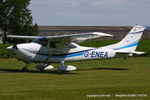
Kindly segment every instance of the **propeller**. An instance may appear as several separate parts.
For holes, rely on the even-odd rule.
[[[12,48],[17,50],[18,48],[17,49],[17,44],[14,44]]]
[[[18,40],[17,39],[13,39],[12,41],[14,44],[12,48],[18,50],[17,43],[18,45]]]

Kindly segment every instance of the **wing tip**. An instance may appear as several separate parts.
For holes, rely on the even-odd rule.
[[[91,34],[103,36],[108,36],[112,37],[113,35],[105,33],[99,32],[94,32]]]

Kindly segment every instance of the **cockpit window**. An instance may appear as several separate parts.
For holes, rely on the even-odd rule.
[[[67,43],[64,45],[68,48],[76,48],[76,46],[69,43]]]
[[[50,42],[50,45],[49,46],[53,48],[57,48],[59,46],[54,42]]]
[[[49,47],[48,44],[48,40],[45,38],[38,38],[36,39],[31,42],[36,43],[37,43],[43,46],[48,46],[48,47],[53,48],[68,48],[73,49],[71,48],[76,48],[76,46],[70,43],[65,43],[65,44],[57,42],[54,41],[49,41],[50,42],[49,45]]]
[[[40,38],[36,39],[31,42],[36,43],[43,45],[43,46],[47,46],[48,41],[47,40],[46,38]]]

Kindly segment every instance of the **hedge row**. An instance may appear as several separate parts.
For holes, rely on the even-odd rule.
[[[7,50],[7,47],[11,46],[11,44],[0,44],[0,58],[13,58],[14,56],[12,51],[11,50]]]

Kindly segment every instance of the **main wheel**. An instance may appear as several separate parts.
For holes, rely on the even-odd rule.
[[[41,71],[39,72],[45,72],[44,68],[43,68],[39,70]]]

